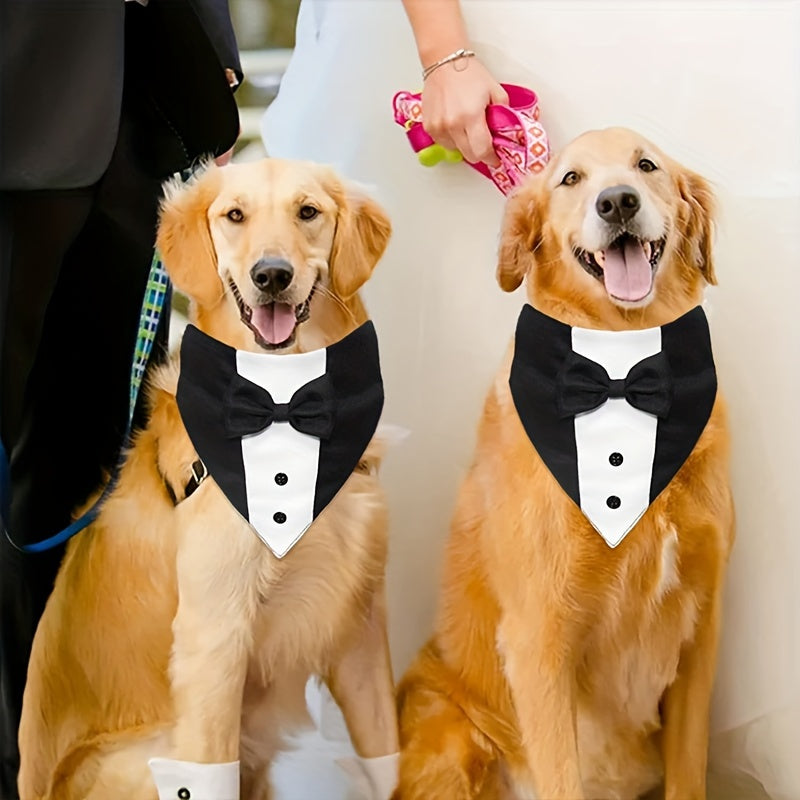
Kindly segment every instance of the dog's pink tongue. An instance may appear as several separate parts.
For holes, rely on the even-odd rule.
[[[256,328],[263,339],[270,344],[279,344],[285,341],[291,336],[296,324],[295,310],[293,306],[283,303],[276,302],[263,305],[258,305],[253,308],[251,319],[251,324]]]
[[[652,269],[642,246],[636,239],[626,238],[622,247],[615,244],[605,251],[605,262],[603,266],[605,287],[608,294],[618,299],[635,302],[645,297],[650,291],[652,284]]]

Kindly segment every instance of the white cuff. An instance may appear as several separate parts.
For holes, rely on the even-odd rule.
[[[153,758],[148,761],[158,793],[159,800],[240,800],[239,761],[222,764],[204,764],[160,758]]]
[[[386,756],[371,758],[364,758],[358,757],[337,759],[336,763],[345,771],[352,780],[353,784],[365,800],[389,800],[397,784],[398,776],[399,752]]]

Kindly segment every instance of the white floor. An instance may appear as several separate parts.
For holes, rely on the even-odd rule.
[[[294,739],[295,749],[283,753],[274,766],[272,776],[276,800],[372,800],[363,797],[350,785],[343,771],[336,763],[336,759],[350,757],[354,755],[341,714],[327,691],[310,684],[307,690],[308,708],[318,727]],[[708,800],[770,800],[759,784],[746,776],[711,774],[708,781]],[[657,790],[644,800],[661,800],[663,793]],[[431,800],[448,800],[445,798],[431,798]]]
[[[351,786],[344,772],[336,763],[337,759],[355,756],[342,716],[327,690],[318,688],[313,684],[308,684],[307,695],[309,710],[317,727],[297,737],[294,741],[295,749],[284,752],[273,766],[272,781],[276,800],[363,800]]]
[[[325,740],[318,733],[314,732],[298,740],[299,750],[284,754],[273,768],[273,787],[275,791],[275,800],[363,800],[356,792],[350,788],[348,780],[344,773],[335,763],[334,759],[352,753],[347,749]]]

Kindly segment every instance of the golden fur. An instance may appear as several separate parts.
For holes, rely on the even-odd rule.
[[[461,800],[510,796],[546,800],[633,800],[665,778],[666,800],[700,800],[705,797],[708,710],[715,666],[724,570],[733,538],[734,514],[728,479],[728,437],[723,399],[718,395],[710,420],[689,459],[619,547],[610,549],[556,482],[534,450],[515,411],[508,386],[510,351],[489,393],[480,424],[475,458],[460,492],[448,541],[435,634],[399,685],[402,760],[396,800]],[[514,290],[525,278],[530,303],[569,325],[614,330],[639,329],[666,324],[701,302],[704,284],[715,282],[712,260],[712,195],[707,184],[630,130],[612,129],[581,135],[509,200],[500,245],[498,279],[503,289]],[[599,191],[622,183],[635,188],[642,197],[642,210],[666,241],[650,295],[635,303],[612,301],[602,282],[580,267],[573,250],[584,247]],[[652,159],[658,170],[643,172],[642,158]]]
[[[357,751],[368,758],[397,751],[397,730],[385,628],[383,579],[386,554],[386,508],[375,473],[382,445],[373,440],[360,466],[308,533],[283,560],[276,560],[208,478],[192,496],[173,506],[164,481],[181,493],[196,457],[174,401],[179,366],[176,359],[156,373],[150,391],[152,416],[130,451],[116,487],[93,524],[71,542],[34,641],[20,731],[22,800],[107,800],[111,798],[156,798],[146,759],[156,756],[209,764],[241,760],[242,800],[265,800],[270,796],[267,769],[287,726],[304,718],[304,685],[310,673],[324,677],[341,706]],[[187,186],[176,183],[166,190],[157,243],[175,285],[192,299],[192,319],[202,330],[236,348],[259,351],[253,332],[244,324],[230,287],[232,279],[248,304],[258,300],[248,271],[262,257],[282,258],[293,266],[294,278],[280,298],[300,305],[315,286],[309,317],[283,352],[301,352],[336,342],[367,318],[356,290],[368,279],[389,238],[390,223],[377,204],[346,186],[326,167],[269,159],[255,164],[208,168]],[[311,205],[319,212],[314,219],[301,220],[298,209]],[[237,223],[226,216],[233,207],[243,215]]]

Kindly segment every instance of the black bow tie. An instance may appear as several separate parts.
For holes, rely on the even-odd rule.
[[[624,398],[631,406],[662,418],[667,416],[672,403],[673,389],[672,376],[668,360],[662,351],[635,364],[624,379],[610,379],[607,372],[601,365],[573,351],[568,357],[558,376],[557,385],[557,403],[560,417],[564,418],[598,408],[610,398]]]
[[[288,403],[275,403],[268,391],[237,374],[232,379],[226,406],[225,420],[226,432],[231,439],[261,432],[274,422],[287,422],[298,431],[322,439],[328,439],[332,433],[334,422],[334,410],[329,376],[325,374],[300,387],[293,395]]]

